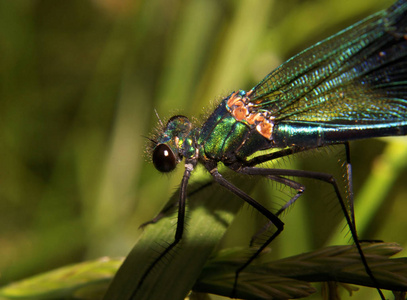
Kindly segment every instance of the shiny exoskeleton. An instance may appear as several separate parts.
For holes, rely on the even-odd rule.
[[[344,144],[347,151],[347,172],[351,175],[348,141],[373,137],[407,135],[407,1],[401,0],[390,7],[367,18],[298,54],[265,77],[261,82],[248,92],[242,91],[233,92],[223,100],[199,128],[194,127],[187,117],[179,115],[172,117],[153,140],[152,155],[154,165],[160,172],[170,172],[185,158],[185,170],[180,189],[178,223],[174,240],[153,263],[151,268],[145,272],[143,279],[156,263],[164,257],[182,238],[184,227],[186,192],[191,173],[199,162],[203,164],[215,181],[241,198],[267,217],[277,229],[249,260],[236,272],[235,289],[238,285],[238,275],[283,229],[284,224],[277,216],[299,198],[304,190],[302,185],[287,178],[285,176],[307,177],[327,182],[333,186],[366,270],[376,287],[380,286],[373,275],[363,255],[354,224],[353,208],[347,209],[334,178],[329,174],[307,171],[261,168],[256,166],[276,158],[332,144]],[[217,168],[219,162],[242,174],[263,176],[296,189],[298,193],[284,205],[275,215],[222,176]],[[253,154],[265,149],[276,149],[270,153],[257,156]],[[379,288],[380,297],[384,298]]]

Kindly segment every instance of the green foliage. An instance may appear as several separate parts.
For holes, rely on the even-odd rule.
[[[122,263],[122,259],[111,259],[106,257],[93,261],[89,261],[67,266],[11,284],[0,289],[0,299],[32,299],[101,299],[106,291],[108,285],[119,267]]]
[[[202,236],[208,242],[203,242],[201,236],[191,235],[189,240],[180,247],[171,262],[164,264],[155,270],[151,279],[146,279],[145,284],[151,286],[134,292],[143,270],[149,262],[151,244],[159,237],[169,236],[165,228],[169,225],[164,222],[148,231],[125,260],[104,258],[96,261],[85,262],[65,267],[14,283],[0,289],[0,299],[30,300],[36,299],[183,299],[189,292],[188,285],[194,283],[189,299],[200,299],[207,293],[230,296],[233,290],[236,269],[246,261],[248,255],[257,249],[232,248],[220,251],[208,259],[207,245],[217,243],[216,231],[222,235],[220,228],[228,228],[224,222],[219,228],[219,218],[213,215],[198,213],[200,221],[193,224],[193,230],[201,227],[200,222],[209,222],[217,228]],[[359,289],[349,284],[371,285],[371,281],[365,271],[355,246],[331,246],[307,253],[271,262],[256,261],[241,273],[235,296],[246,299],[289,299],[306,297],[316,292],[311,282],[326,282],[326,299],[331,299],[342,287],[351,293]],[[364,245],[365,254],[380,283],[381,288],[393,290],[407,290],[407,266],[405,258],[389,258],[402,249],[396,244],[375,243]],[[205,256],[206,264],[197,264],[196,261]],[[230,219],[230,211],[224,220]],[[395,291],[402,297],[406,295]],[[114,282],[110,284],[114,275]]]

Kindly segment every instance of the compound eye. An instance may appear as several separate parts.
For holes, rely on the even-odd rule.
[[[169,172],[175,169],[177,162],[176,158],[173,152],[167,145],[163,144],[159,144],[153,151],[153,163],[156,169],[161,172]]]

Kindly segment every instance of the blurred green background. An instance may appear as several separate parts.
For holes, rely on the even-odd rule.
[[[116,0],[76,0],[66,1],[44,0],[2,0],[0,6],[0,285],[70,263],[106,256],[126,256],[142,231],[137,228],[156,214],[179,185],[182,174],[182,167],[169,176],[159,174],[150,163],[145,151],[147,138],[157,124],[154,108],[163,120],[176,113],[199,118],[208,114],[216,102],[233,90],[242,89],[248,90],[279,64],[301,50],[374,12],[389,6],[393,1],[335,0],[236,1],[228,0],[150,0],[146,1]],[[394,138],[351,143],[356,200],[361,213],[356,215],[361,238],[398,242],[407,247],[406,196],[406,138]],[[320,247],[339,236],[348,244],[350,237],[345,226],[333,192],[328,188],[323,192],[322,184],[308,181],[306,194],[284,218],[286,229],[273,245],[276,257],[293,255]],[[335,149],[287,160],[286,164],[280,165],[343,174],[336,160],[343,158],[343,149]],[[244,225],[233,229],[225,244],[247,245],[249,237],[257,230]],[[276,185],[266,184],[256,191],[256,197],[267,201]],[[256,216],[251,209],[245,209],[236,223],[255,223]],[[362,292],[351,299],[366,299]],[[370,201],[375,196],[379,197],[376,207]],[[281,205],[286,199],[277,198],[273,201]]]

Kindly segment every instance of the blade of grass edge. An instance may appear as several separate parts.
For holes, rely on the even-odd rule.
[[[214,187],[208,187],[189,197],[187,201],[186,224],[183,238],[179,245],[160,261],[147,276],[141,286],[137,289],[138,283],[155,258],[174,240],[177,219],[174,215],[164,218],[157,223],[147,226],[143,235],[131,251],[118,271],[103,299],[184,299],[196,281],[205,263],[224,234],[244,201],[235,198],[231,193],[215,184]],[[178,200],[178,191],[169,201],[173,203]],[[188,189],[192,191],[197,189],[197,185],[191,185]]]

